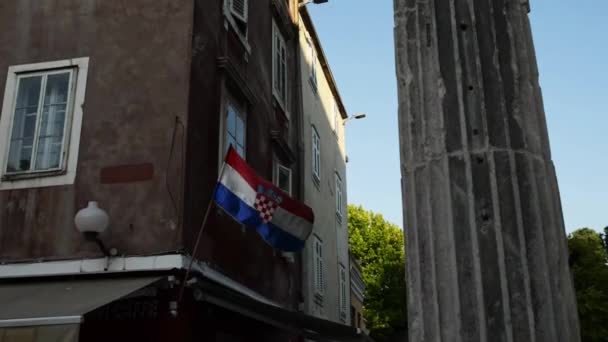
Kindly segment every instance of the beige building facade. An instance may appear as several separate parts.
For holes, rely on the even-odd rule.
[[[301,125],[302,137],[301,141],[304,159],[302,174],[304,201],[312,207],[315,213],[315,222],[313,232],[307,243],[303,253],[303,280],[304,310],[310,314],[345,324],[350,326],[350,286],[346,197],[346,157],[344,131],[344,125],[347,115],[318,37],[306,8],[302,8],[299,33],[300,57],[300,74],[302,78],[301,93],[302,116]]]

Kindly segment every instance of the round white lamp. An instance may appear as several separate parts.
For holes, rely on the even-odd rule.
[[[99,238],[99,234],[107,230],[109,223],[109,217],[107,213],[99,207],[97,201],[89,201],[87,207],[78,211],[74,218],[74,221],[77,229],[84,235],[86,239],[97,243],[101,250],[106,256],[110,255],[103,243]]]

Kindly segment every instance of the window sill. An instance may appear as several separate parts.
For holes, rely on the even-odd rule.
[[[343,220],[343,215],[340,214],[336,212],[336,218],[338,222],[339,223],[341,224]]]
[[[32,188],[38,188],[58,186],[73,185],[75,180],[76,172],[75,168],[69,168],[67,169],[25,174],[21,174],[5,175],[0,178],[0,191],[9,190],[14,190]]]
[[[63,169],[57,170],[38,172],[26,173],[15,174],[3,175],[0,180],[0,181],[5,182],[12,182],[16,181],[34,179],[39,178],[52,177],[64,175],[68,172]]]

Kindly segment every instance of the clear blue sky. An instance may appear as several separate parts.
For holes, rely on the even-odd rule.
[[[532,11],[530,15],[536,47],[553,155],[557,170],[567,231],[586,226],[599,230],[608,225],[608,111],[603,100],[608,100],[608,22],[608,0],[579,0],[575,2],[547,0],[531,0]],[[392,0],[331,0],[325,5],[308,5],[347,108],[351,113],[362,112],[368,114],[366,119],[349,122],[347,126],[348,174],[348,203],[358,204],[382,214],[390,221],[402,227],[402,218],[397,122],[397,98],[394,66]]]

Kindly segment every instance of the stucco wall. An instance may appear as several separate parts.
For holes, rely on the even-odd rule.
[[[250,1],[247,41],[249,52],[228,22],[223,8],[225,0],[162,0],[96,1],[92,0],[36,1],[7,0],[0,2],[0,86],[4,86],[9,65],[82,57],[90,58],[76,181],[74,185],[6,191],[0,191],[0,260],[43,258],[77,258],[100,255],[99,249],[77,233],[73,223],[74,214],[90,200],[97,200],[111,217],[110,229],[101,236],[108,247],[116,247],[120,254],[137,255],[170,253],[176,251],[191,253],[216,180],[220,161],[220,120],[229,94],[243,102],[247,112],[247,161],[261,177],[272,180],[274,160],[283,158],[270,132],[278,131],[288,149],[296,155],[298,102],[295,61],[297,44],[296,28],[288,15],[294,11],[280,6],[288,3],[282,0]],[[212,209],[196,256],[232,279],[282,304],[294,308],[301,297],[299,263],[289,261],[262,240],[255,231],[242,227],[216,207]],[[272,100],[272,20],[281,14],[286,35],[292,31],[288,53],[290,102],[287,109],[293,117],[288,121]],[[281,163],[293,169],[293,196],[299,199],[297,158]]]
[[[315,213],[315,221],[313,233],[322,240],[325,284],[323,306],[316,304],[314,298],[313,237],[308,241],[303,255],[304,265],[304,284],[306,301],[305,305],[307,312],[335,321],[350,324],[350,306],[348,306],[345,321],[340,320],[339,285],[339,263],[345,267],[347,275],[347,302],[350,297],[349,291],[349,277],[348,236],[346,210],[347,203],[344,128],[341,117],[338,121],[338,125],[334,125],[334,104],[336,100],[330,88],[328,80],[321,67],[319,59],[313,60],[307,38],[311,35],[305,24],[301,23],[299,40],[301,49],[300,54],[301,61],[303,116],[304,178],[304,195],[306,202],[311,205]],[[321,178],[319,182],[315,181],[312,169],[312,129],[313,125],[318,132],[321,142]],[[342,182],[343,199],[343,217],[341,221],[336,216],[335,173],[340,175]],[[316,92],[309,79],[312,62],[317,69],[317,87]]]
[[[178,249],[180,236],[178,225],[180,213],[175,210],[169,198],[165,179],[173,129],[177,115],[185,124],[187,111],[190,34],[192,19],[192,0],[139,0],[117,1],[73,0],[51,1],[5,0],[0,2],[0,94],[4,94],[4,86],[9,66],[82,57],[90,57],[76,180],[73,185],[6,191],[0,191],[0,259],[57,258],[99,255],[96,245],[86,242],[75,229],[73,219],[75,212],[90,200],[96,200],[111,216],[111,227],[102,237],[108,246],[118,248],[120,254],[145,254]],[[169,186],[178,198],[181,172],[177,164],[172,163]],[[148,173],[144,180],[124,183],[125,172],[136,179],[138,172]],[[124,169],[112,167],[125,165],[145,165],[141,168]],[[179,143],[173,152],[177,156],[182,154]],[[102,179],[103,169],[108,178]],[[112,182],[122,178],[123,183]]]

